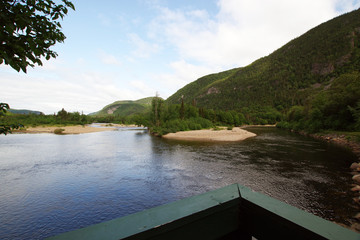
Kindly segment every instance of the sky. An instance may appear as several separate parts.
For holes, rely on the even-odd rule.
[[[0,83],[1,89],[0,102],[5,102],[15,109],[27,109],[41,111],[47,114],[52,114],[64,108],[68,112],[82,112],[86,114],[94,112],[115,101],[122,100],[135,100],[159,94],[164,100],[189,83],[205,75],[248,65],[257,59],[268,55],[288,42],[314,27],[339,15],[360,8],[360,0],[120,0],[73,0],[76,11],[71,10],[62,22],[62,31],[67,37],[64,43],[57,43],[52,49],[58,53],[58,58],[43,62],[43,66],[29,67],[27,74],[19,72],[4,64],[0,64]]]

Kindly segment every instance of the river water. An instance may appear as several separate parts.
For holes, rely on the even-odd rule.
[[[231,143],[195,143],[161,139],[149,135],[145,129],[121,128],[117,131],[72,135],[34,134],[14,134],[0,137],[0,239],[39,239],[109,220],[173,201],[235,183],[241,184],[329,220],[347,224],[356,211],[350,190],[352,182],[348,166],[357,159],[352,153],[337,146],[274,128],[254,127],[246,129],[259,135],[241,142]]]

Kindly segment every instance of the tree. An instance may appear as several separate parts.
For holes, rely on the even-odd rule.
[[[19,72],[21,70],[26,73],[28,66],[42,65],[41,57],[45,57],[46,60],[57,57],[57,53],[51,50],[50,47],[57,43],[65,41],[65,35],[60,31],[61,25],[58,19],[62,19],[68,12],[68,8],[75,10],[74,4],[67,0],[61,0],[62,4],[57,4],[51,0],[0,0],[0,64],[10,65],[14,69]],[[4,134],[11,133],[11,129],[17,128],[19,126],[14,126],[0,125],[0,134]],[[0,112],[5,114],[10,105],[6,103],[0,103]]]
[[[0,134],[4,134],[5,135],[9,133],[11,133],[11,131],[15,129],[18,129],[23,126],[19,124],[4,125],[6,124],[0,124]],[[9,105],[5,103],[0,103],[0,117],[3,117],[9,108]]]
[[[0,116],[2,116],[6,113],[9,108],[9,105],[5,103],[0,103]]]
[[[152,100],[152,104],[151,117],[153,122],[156,127],[160,126],[160,122],[162,114],[163,114],[162,110],[164,101],[163,99],[159,97],[158,93],[156,93],[156,95]]]
[[[353,108],[349,106],[348,107],[349,110],[352,114],[355,120],[355,127],[359,132],[360,130],[360,99],[357,103],[357,105]]]
[[[0,64],[4,63],[10,66],[19,72],[21,69],[25,74],[28,66],[42,65],[41,57],[45,57],[45,59],[56,58],[57,53],[49,48],[58,42],[63,42],[66,37],[61,31],[61,25],[58,19],[62,19],[68,12],[68,8],[75,10],[74,4],[67,0],[61,0],[62,4],[57,4],[51,0],[1,0],[0,3],[0,33],[1,38],[0,47]]]
[[[184,101],[184,97],[182,94],[181,101],[180,114],[180,118],[183,120],[185,118],[185,114]]]
[[[58,117],[62,120],[67,120],[67,119],[69,115],[69,114],[63,107],[61,111],[58,111],[57,116]]]

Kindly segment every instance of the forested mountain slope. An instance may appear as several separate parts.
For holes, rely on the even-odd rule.
[[[145,98],[134,101],[129,100],[121,101],[117,101],[104,107],[103,109],[95,113],[91,114],[97,116],[106,115],[125,116],[129,116],[135,114],[141,113],[145,113],[147,111],[151,108],[151,104],[153,97],[147,97],[149,98]]]
[[[335,79],[347,73],[359,76],[360,66],[360,9],[354,11],[335,18],[312,29],[301,36],[291,41],[271,54],[256,61],[246,67],[234,69],[219,73],[205,76],[189,84],[167,99],[166,102],[171,104],[180,103],[183,95],[184,102],[189,104],[195,101],[197,106],[211,109],[234,110],[240,110],[245,107],[252,108],[272,107],[282,111],[290,108],[295,105],[305,105],[312,97],[322,91],[328,91]]]

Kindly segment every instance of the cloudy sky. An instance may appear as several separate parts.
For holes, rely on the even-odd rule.
[[[27,74],[17,72],[4,64],[0,65],[0,83],[1,89],[0,102],[7,102],[11,108],[38,110],[50,115],[64,107],[69,112],[77,111],[87,113],[98,111],[106,105],[118,100],[134,100],[155,95],[156,91],[165,99],[187,84],[204,75],[246,65],[261,57],[268,55],[289,41],[299,36],[315,26],[332,18],[360,7],[360,0],[121,0],[108,0],[104,1],[92,0],[73,0],[77,11],[70,11],[62,23],[63,31],[67,37],[64,43],[52,47],[60,56],[47,62],[41,67],[29,68]]]

